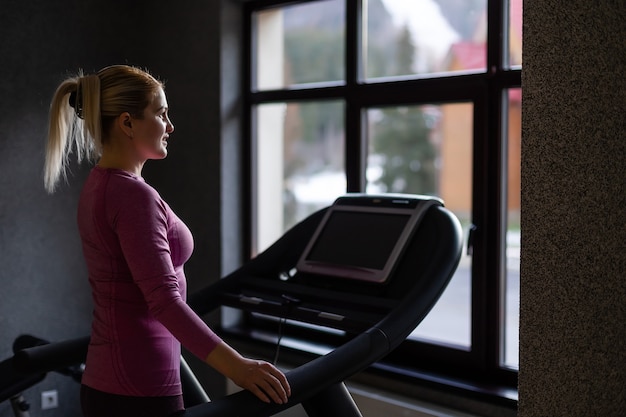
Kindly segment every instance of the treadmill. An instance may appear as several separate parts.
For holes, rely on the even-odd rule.
[[[313,213],[288,231],[271,246],[235,271],[203,289],[190,295],[187,302],[201,316],[223,306],[266,315],[282,320],[293,320],[341,330],[352,336],[347,342],[328,353],[287,372],[292,394],[287,404],[266,404],[245,390],[210,401],[183,360],[181,376],[187,397],[196,399],[187,408],[184,417],[271,416],[300,403],[309,417],[361,417],[361,413],[344,385],[343,381],[386,356],[407,338],[434,306],[455,272],[462,252],[462,233],[459,221],[437,197],[400,194],[373,195],[353,193],[339,197],[331,206]],[[79,364],[86,356],[88,337],[20,350],[14,356],[16,367],[24,374],[39,374]]]

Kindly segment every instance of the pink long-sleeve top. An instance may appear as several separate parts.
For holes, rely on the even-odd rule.
[[[121,170],[96,167],[92,169],[81,193],[78,210],[78,224],[91,287],[94,306],[91,338],[82,382],[90,387],[109,393],[134,396],[168,396],[181,394],[180,369],[180,343],[202,360],[221,342],[219,337],[186,305],[186,280],[183,267],[193,252],[193,239],[190,231],[153,188],[140,177]]]

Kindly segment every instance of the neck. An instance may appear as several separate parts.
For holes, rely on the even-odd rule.
[[[129,172],[138,176],[141,176],[142,171],[145,161],[134,161],[129,158],[125,157],[125,153],[116,151],[108,147],[104,147],[102,153],[101,157],[97,164],[99,167],[119,169]]]

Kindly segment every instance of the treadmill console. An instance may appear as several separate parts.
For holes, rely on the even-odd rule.
[[[312,274],[343,279],[350,279],[379,284],[387,282],[424,214],[431,205],[442,205],[442,201],[435,198],[409,195],[386,195],[382,196],[362,194],[350,194],[337,199],[327,211],[298,261],[296,269],[299,273]]]

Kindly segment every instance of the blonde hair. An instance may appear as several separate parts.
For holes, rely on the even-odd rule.
[[[85,159],[94,162],[102,155],[102,144],[106,141],[113,122],[120,114],[127,112],[137,118],[142,118],[144,110],[157,92],[165,86],[146,71],[138,68],[124,65],[115,65],[104,68],[93,75],[83,75],[82,71],[76,76],[68,78],[59,85],[51,100],[48,136],[44,170],[44,184],[47,191],[52,194],[61,176],[65,179],[69,156],[74,147],[78,163]]]

